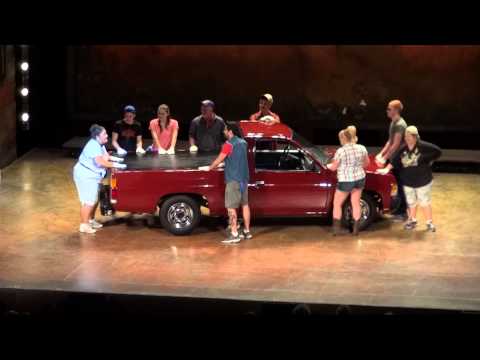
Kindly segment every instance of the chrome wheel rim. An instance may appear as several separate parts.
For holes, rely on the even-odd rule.
[[[370,215],[370,208],[368,204],[365,200],[361,199],[360,198],[361,214],[360,219],[360,223],[364,223],[368,218]],[[346,212],[346,218],[349,222],[353,222],[352,209],[351,205],[350,203],[347,207]]]
[[[189,204],[182,202],[176,203],[171,205],[168,210],[167,215],[167,219],[170,224],[177,229],[184,229],[192,225],[193,219],[194,214],[193,209]]]

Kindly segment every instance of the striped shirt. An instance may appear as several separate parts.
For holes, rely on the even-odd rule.
[[[363,167],[364,161],[365,156],[368,156],[368,153],[366,149],[363,145],[355,144],[346,144],[337,150],[333,159],[339,161],[339,165],[337,169],[337,177],[339,182],[350,182],[359,180],[363,179],[366,175]]]

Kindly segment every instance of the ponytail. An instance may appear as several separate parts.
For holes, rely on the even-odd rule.
[[[352,125],[351,125],[346,128],[340,131],[339,134],[339,139],[343,138],[348,142],[346,143],[351,143],[356,144],[358,140],[357,136],[356,135],[356,127]]]
[[[345,129],[350,135],[351,139],[350,141],[354,143],[357,143],[358,141],[358,139],[356,135],[357,131],[355,126],[354,125],[350,125]]]

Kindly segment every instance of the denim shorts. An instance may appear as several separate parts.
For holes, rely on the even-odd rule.
[[[365,186],[365,178],[362,178],[362,179],[354,181],[340,182],[337,183],[337,190],[344,192],[350,192],[354,189],[363,189]]]

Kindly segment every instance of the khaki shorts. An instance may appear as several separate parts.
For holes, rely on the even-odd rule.
[[[408,207],[416,207],[417,204],[423,207],[431,204],[431,196],[432,182],[431,182],[424,186],[416,188],[405,186],[404,185],[404,189],[406,200]]]
[[[225,193],[225,207],[228,209],[237,209],[241,205],[248,205],[248,185],[243,194],[242,194],[240,190],[240,186],[239,182],[231,181],[226,184]]]

